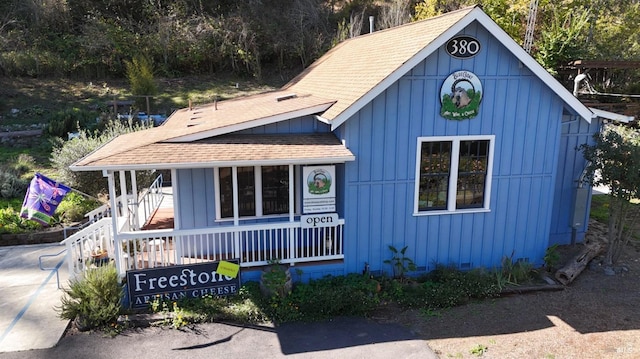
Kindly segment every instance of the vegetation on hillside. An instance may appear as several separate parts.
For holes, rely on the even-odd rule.
[[[69,76],[86,79],[100,79],[126,76],[127,66],[137,58],[144,58],[152,63],[158,76],[168,77],[229,72],[257,78],[263,77],[266,71],[286,74],[288,70],[307,66],[339,41],[368,32],[367,17],[375,15],[376,29],[382,29],[440,14],[465,6],[480,4],[489,15],[519,43],[523,43],[529,11],[530,0],[463,0],[450,1],[430,0],[285,0],[235,1],[231,0],[151,2],[140,0],[73,0],[52,0],[43,2],[8,0],[0,4],[0,76]],[[639,34],[640,4],[633,0],[540,0],[538,6],[533,55],[551,72],[573,59],[622,60],[636,59],[640,53]]]

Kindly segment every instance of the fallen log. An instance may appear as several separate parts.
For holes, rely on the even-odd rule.
[[[596,242],[586,246],[577,256],[576,256],[571,260],[561,269],[556,272],[555,277],[558,281],[564,285],[567,285],[573,281],[586,267],[591,260],[602,252],[604,248],[601,243]]]

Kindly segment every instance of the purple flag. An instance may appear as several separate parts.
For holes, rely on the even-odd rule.
[[[20,216],[32,220],[39,222],[44,225],[48,225],[57,207],[62,200],[71,189],[69,187],[50,179],[39,173],[36,173],[29,186],[23,203]]]

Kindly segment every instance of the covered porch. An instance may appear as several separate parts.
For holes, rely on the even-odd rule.
[[[299,215],[292,220],[254,224],[244,224],[188,229],[174,229],[174,186],[163,186],[161,176],[150,188],[142,190],[138,199],[118,197],[112,202],[116,207],[128,209],[115,211],[117,216],[111,216],[112,211],[101,208],[86,216],[93,216],[97,213],[106,213],[106,217],[98,218],[92,223],[63,242],[68,248],[70,273],[79,274],[86,269],[113,261],[122,277],[129,270],[133,270],[225,260],[238,260],[242,268],[260,267],[275,261],[292,266],[305,263],[310,264],[324,262],[334,264],[343,260],[344,218],[318,227],[310,227],[301,221]]]

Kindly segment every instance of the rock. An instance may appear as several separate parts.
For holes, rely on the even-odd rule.
[[[542,278],[547,284],[551,285],[555,285],[558,283],[547,275],[543,275]]]
[[[609,266],[605,266],[604,268],[603,266],[603,273],[606,275],[610,276],[614,276],[616,273],[616,272],[613,268]]]

